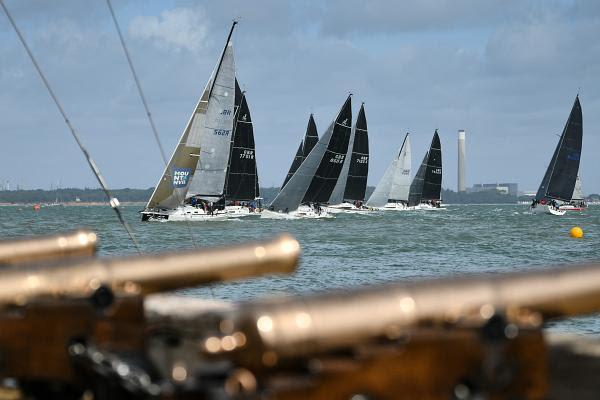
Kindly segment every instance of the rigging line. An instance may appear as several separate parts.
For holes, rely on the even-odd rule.
[[[63,118],[77,144],[84,155],[91,169],[109,201],[110,206],[115,212],[120,222],[123,226],[137,251],[141,254],[140,247],[131,230],[129,225],[124,218],[122,214],[117,201],[113,198],[104,178],[96,164],[83,144],[80,138],[67,116],[63,108],[51,87],[24,38],[21,32],[18,28],[12,16],[2,0],[0,0],[0,4],[28,55],[37,71],[45,86]]]
[[[106,2],[113,20],[117,32],[130,69],[132,74],[147,116],[152,129],[153,134],[165,165],[167,165],[168,161],[166,157],[165,152],[159,137],[158,132],[148,105],[135,69],[124,39],[119,25],[110,0],[106,0]]]
[[[166,168],[168,167],[168,161],[155,124],[138,77],[119,25],[110,0],[106,0],[107,4],[117,32],[124,52],[138,91],[140,97],[144,107],[157,145]],[[184,218],[189,235],[192,243],[192,247],[198,247],[193,231],[188,220]],[[181,199],[179,193],[175,191],[175,195],[179,203],[183,203],[185,199]]]

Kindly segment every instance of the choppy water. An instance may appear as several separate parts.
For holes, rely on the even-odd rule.
[[[200,223],[141,223],[137,206],[124,206],[125,217],[129,220],[144,251],[155,252],[198,246],[204,247],[267,238],[286,231],[297,237],[303,247],[301,265],[295,275],[253,279],[206,288],[190,289],[182,292],[187,295],[236,300],[280,294],[322,291],[326,289],[430,277],[454,276],[469,273],[515,271],[560,264],[600,260],[600,207],[592,207],[583,213],[571,213],[563,217],[527,214],[527,205],[471,205],[467,206],[448,206],[448,210],[357,215],[343,214],[328,220],[267,220],[251,217],[235,221]],[[37,234],[46,234],[86,226],[96,231],[100,239],[100,256],[134,253],[134,249],[110,208],[97,206],[43,208],[39,213],[27,207],[0,207],[0,238],[11,238]],[[557,330],[600,335],[600,315],[555,323],[550,327]],[[583,226],[586,238],[579,240],[569,238],[568,231],[574,225]]]

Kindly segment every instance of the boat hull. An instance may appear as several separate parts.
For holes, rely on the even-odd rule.
[[[538,204],[532,207],[530,205],[530,209],[531,213],[536,214],[547,214],[560,216],[565,214],[566,210],[547,205]]]
[[[220,221],[230,219],[235,219],[253,215],[258,215],[258,211],[251,211],[248,207],[240,206],[227,206],[222,210],[216,210],[212,213],[208,212],[201,208],[186,205],[173,210],[143,211],[142,213],[142,221],[175,221],[173,222],[184,221],[202,222],[213,221]]]
[[[287,213],[283,212],[267,210],[263,210],[261,214],[261,218],[270,219],[283,219],[287,220],[304,219],[320,219],[333,218],[333,215],[323,208],[320,212],[315,211],[312,207],[301,205],[297,210],[291,211]]]
[[[342,213],[364,213],[372,211],[372,209],[364,206],[357,207],[351,203],[346,202],[342,203],[333,205],[329,205],[325,207],[326,211],[333,214]]]

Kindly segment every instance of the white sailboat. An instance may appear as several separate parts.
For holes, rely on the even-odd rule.
[[[575,187],[578,174],[582,145],[582,109],[577,95],[568,119],[564,128],[549,165],[534,199],[530,207],[531,213],[546,213],[554,215],[565,215],[566,209],[560,206],[571,201]]]
[[[389,211],[398,211],[407,209],[408,199],[410,184],[411,160],[411,149],[409,133],[407,133],[399,150],[397,155],[390,164],[368,200],[366,205],[375,209]]]
[[[225,210],[220,208],[218,203],[223,197],[230,152],[232,134],[234,122],[235,68],[231,38],[236,22],[234,22],[230,31],[219,61],[209,80],[197,105],[163,174],[142,214],[142,220],[201,221],[229,218]]]

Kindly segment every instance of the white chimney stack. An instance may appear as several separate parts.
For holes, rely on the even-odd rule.
[[[459,130],[458,133],[458,192],[466,192],[465,171],[465,130]]]

